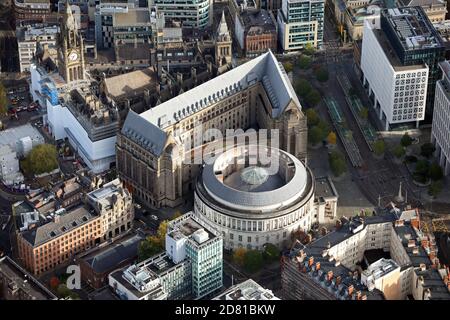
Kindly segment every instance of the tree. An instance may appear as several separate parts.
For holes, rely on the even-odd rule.
[[[53,290],[57,290],[60,283],[59,279],[57,277],[53,276],[52,278],[51,276],[50,283],[50,288]]]
[[[80,298],[78,294],[74,292],[67,288],[68,287],[64,284],[60,284],[57,289],[57,295],[61,297],[62,298],[66,298],[68,297],[72,299],[78,299]]]
[[[359,115],[362,119],[367,120],[368,118],[369,113],[369,109],[366,107],[364,107],[359,110]]]
[[[375,141],[373,145],[374,153],[379,156],[383,154],[384,154],[385,150],[385,145],[384,140],[380,139],[379,139]]]
[[[42,144],[33,148],[29,154],[22,162],[22,166],[23,170],[31,174],[40,174],[50,172],[57,168],[58,168],[58,164],[57,151],[54,145],[47,144]]]
[[[145,260],[159,253],[163,250],[160,239],[156,236],[148,236],[148,237],[140,242],[138,246],[138,260],[141,261]]]
[[[436,181],[442,179],[443,175],[443,171],[441,167],[440,167],[438,163],[435,162],[431,164],[429,170],[429,177],[434,181]]]
[[[321,66],[315,71],[316,79],[321,82],[325,82],[328,81],[329,77],[329,75],[328,71],[325,67]]]
[[[310,42],[306,44],[304,48],[304,52],[306,55],[311,56],[315,53],[315,49],[312,43],[311,44]]]
[[[262,253],[260,251],[256,250],[248,250],[245,255],[244,260],[244,267],[247,272],[252,273],[256,272],[262,267],[263,261]]]
[[[429,163],[427,160],[418,160],[416,164],[414,173],[413,174],[414,179],[419,182],[422,183],[426,183],[428,179],[429,171],[430,168]]]
[[[288,73],[292,71],[293,71],[293,63],[289,61],[288,61],[283,64],[283,65],[286,72]]]
[[[336,134],[332,131],[331,130],[327,137],[327,140],[328,144],[333,145],[335,145],[337,141],[337,139]]]
[[[297,80],[296,87],[298,95],[302,97],[306,97],[310,92],[312,89],[311,85],[310,84],[307,80],[303,79]]]
[[[245,248],[241,247],[236,249],[235,249],[233,253],[233,260],[237,265],[242,266],[244,265],[245,257],[247,251]]]
[[[407,147],[411,145],[413,140],[409,135],[407,132],[402,136],[401,141],[401,145],[406,148]]]
[[[306,95],[305,100],[308,104],[310,107],[314,107],[319,103],[321,99],[321,95],[320,94],[317,90],[313,89]]]
[[[400,144],[396,146],[395,146],[393,150],[393,153],[396,158],[400,158],[405,155],[405,151],[404,147]]]
[[[311,66],[312,58],[306,55],[302,55],[299,59],[299,67],[302,69],[307,69]]]
[[[7,106],[8,102],[6,89],[3,84],[3,83],[0,82],[0,115],[6,114],[8,110],[7,111]]]
[[[308,127],[310,127],[314,126],[318,124],[320,120],[319,116],[318,116],[316,111],[312,108],[310,108],[306,110],[306,114]]]
[[[313,126],[309,131],[309,141],[310,141],[312,145],[316,145],[322,141],[324,137],[324,131],[318,126]]]
[[[432,156],[436,149],[434,145],[435,144],[430,143],[426,143],[421,146],[421,155],[427,158],[430,158]]]
[[[443,188],[443,184],[442,180],[438,180],[440,181],[433,181],[430,185],[428,190],[428,194],[434,197],[434,198],[438,196],[442,190]]]
[[[338,177],[339,176],[346,172],[346,165],[344,156],[340,152],[336,151],[334,151],[329,154],[329,163],[332,171],[334,175]]]
[[[267,261],[274,261],[279,259],[280,255],[280,251],[274,244],[268,243],[264,245],[263,258]]]

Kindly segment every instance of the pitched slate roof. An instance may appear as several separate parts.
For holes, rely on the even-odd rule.
[[[162,153],[167,137],[163,129],[178,122],[184,118],[197,112],[230,95],[234,94],[258,81],[262,83],[272,104],[272,118],[278,118],[292,100],[300,110],[301,105],[282,65],[277,60],[271,51],[270,51],[252,60],[198,86],[156,106],[138,115],[130,111],[121,132],[133,140],[152,147],[157,155]]]

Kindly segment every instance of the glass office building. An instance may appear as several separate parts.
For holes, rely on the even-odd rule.
[[[278,12],[277,17],[279,29],[279,41],[284,51],[294,51],[304,48],[308,43],[316,47],[321,47],[323,40],[324,8],[325,4],[324,0],[283,0],[282,7]]]
[[[149,0],[149,7],[156,7],[158,12],[163,12],[166,21],[179,21],[185,27],[203,28],[207,26],[212,18],[212,8],[213,10],[212,0]]]

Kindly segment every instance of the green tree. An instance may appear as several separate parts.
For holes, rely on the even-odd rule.
[[[373,147],[374,153],[379,156],[383,154],[384,154],[385,150],[385,145],[384,141],[385,140],[379,139],[374,142]]]
[[[310,108],[306,110],[306,114],[308,127],[311,127],[316,125],[319,123],[320,119],[317,113],[313,108]]]
[[[411,145],[413,140],[409,135],[407,132],[402,136],[401,141],[401,145],[406,148],[407,147]]]
[[[430,143],[426,143],[421,146],[421,155],[427,158],[430,158],[432,156],[436,149],[434,145],[435,144]]]
[[[315,52],[315,48],[312,43],[311,44],[310,42],[305,45],[304,50],[303,52],[307,55],[312,56]]]
[[[435,198],[440,194],[443,188],[443,184],[442,180],[437,180],[439,181],[433,181],[430,185],[428,190],[428,194],[434,197]]]
[[[368,118],[369,113],[369,109],[366,107],[364,107],[359,110],[359,115],[362,119],[367,120]]]
[[[54,145],[47,144],[42,144],[33,148],[29,154],[22,162],[22,169],[26,172],[32,174],[40,174],[50,172],[57,168],[58,168],[58,164],[57,151]]]
[[[334,175],[338,177],[339,176],[346,172],[346,165],[344,156],[340,152],[336,151],[334,151],[329,154],[329,161],[330,167]]]
[[[245,248],[241,247],[236,249],[233,252],[233,261],[240,266],[243,266],[245,261],[245,258],[247,251]]]
[[[396,146],[395,146],[393,150],[393,153],[396,158],[400,158],[405,155],[405,151],[404,147],[400,144]]]
[[[252,273],[257,272],[261,268],[263,264],[263,260],[262,253],[258,250],[248,250],[245,255],[244,260],[244,267],[247,272]]]
[[[310,68],[312,61],[311,57],[310,57],[306,55],[302,55],[299,59],[299,61],[298,63],[300,68],[302,69],[306,69]]]
[[[0,115],[6,114],[7,112],[7,106],[8,102],[6,89],[3,84],[3,83],[0,82]]]
[[[302,97],[305,97],[311,92],[312,88],[310,84],[307,80],[303,79],[301,79],[296,82],[296,90],[298,95]]]
[[[289,61],[288,61],[283,64],[283,65],[286,72],[288,73],[292,71],[293,71],[293,63]]]
[[[268,243],[264,245],[263,257],[265,261],[275,261],[279,259],[280,255],[280,251],[274,244]]]
[[[156,236],[148,236],[148,237],[140,242],[138,246],[138,260],[141,261],[145,260],[159,253],[163,250],[160,239]]]
[[[309,131],[309,141],[310,141],[312,145],[316,145],[322,141],[324,137],[324,133],[323,129],[318,126],[313,126]]]
[[[68,287],[64,284],[60,284],[57,289],[57,295],[62,298],[70,298],[75,300],[76,299],[80,299],[79,295],[76,293],[67,288]]]
[[[435,162],[431,164],[429,170],[429,177],[434,181],[436,181],[442,179],[443,175],[443,171],[441,167],[440,167],[438,163]]]
[[[329,74],[327,69],[326,68],[326,67],[321,66],[315,71],[316,79],[321,82],[325,82],[328,81],[329,77]]]
[[[421,183],[425,183],[427,182],[430,168],[429,162],[426,160],[418,160],[416,164],[414,173],[413,174],[414,179],[419,182]]]
[[[320,94],[317,90],[313,89],[306,95],[305,100],[310,107],[314,107],[319,103],[321,99],[321,95]]]

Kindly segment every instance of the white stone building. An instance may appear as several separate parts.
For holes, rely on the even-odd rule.
[[[319,207],[327,205],[315,201],[315,181],[311,171],[300,161],[286,152],[272,148],[262,150],[253,145],[248,146],[242,145],[228,150],[216,158],[213,163],[204,165],[202,172],[197,180],[195,195],[194,212],[204,221],[222,234],[225,249],[243,248],[262,250],[265,244],[270,243],[280,247],[290,244],[291,233],[300,230],[309,231],[313,223],[318,222],[318,215]],[[256,159],[255,163],[251,162]]]
[[[442,79],[438,81],[436,85],[434,109],[432,127],[431,141],[436,146],[436,155],[440,165],[443,169],[445,175],[450,174],[450,65],[449,61],[440,62],[440,66],[442,71]]]
[[[134,217],[134,207],[132,203],[132,197],[130,192],[125,188],[123,186],[119,179],[116,179],[87,194],[87,201],[97,212],[101,216],[102,232],[104,235],[104,240],[110,239],[120,234],[130,230],[132,226]]]
[[[374,104],[373,106],[385,126],[385,130],[389,130],[391,125],[415,122],[417,127],[419,122],[425,118],[425,112],[429,69],[426,64],[414,65],[403,65],[400,61],[383,31],[381,30],[379,18],[365,19],[362,45],[361,66],[364,77],[364,84],[369,91],[369,95],[373,100]]]
[[[59,30],[59,26],[55,25],[35,24],[37,25],[29,25],[16,29],[16,35],[17,39],[19,56],[20,72],[29,72],[30,70],[31,61],[36,51],[36,45],[38,41],[42,45],[46,45],[49,47],[55,47]]]

